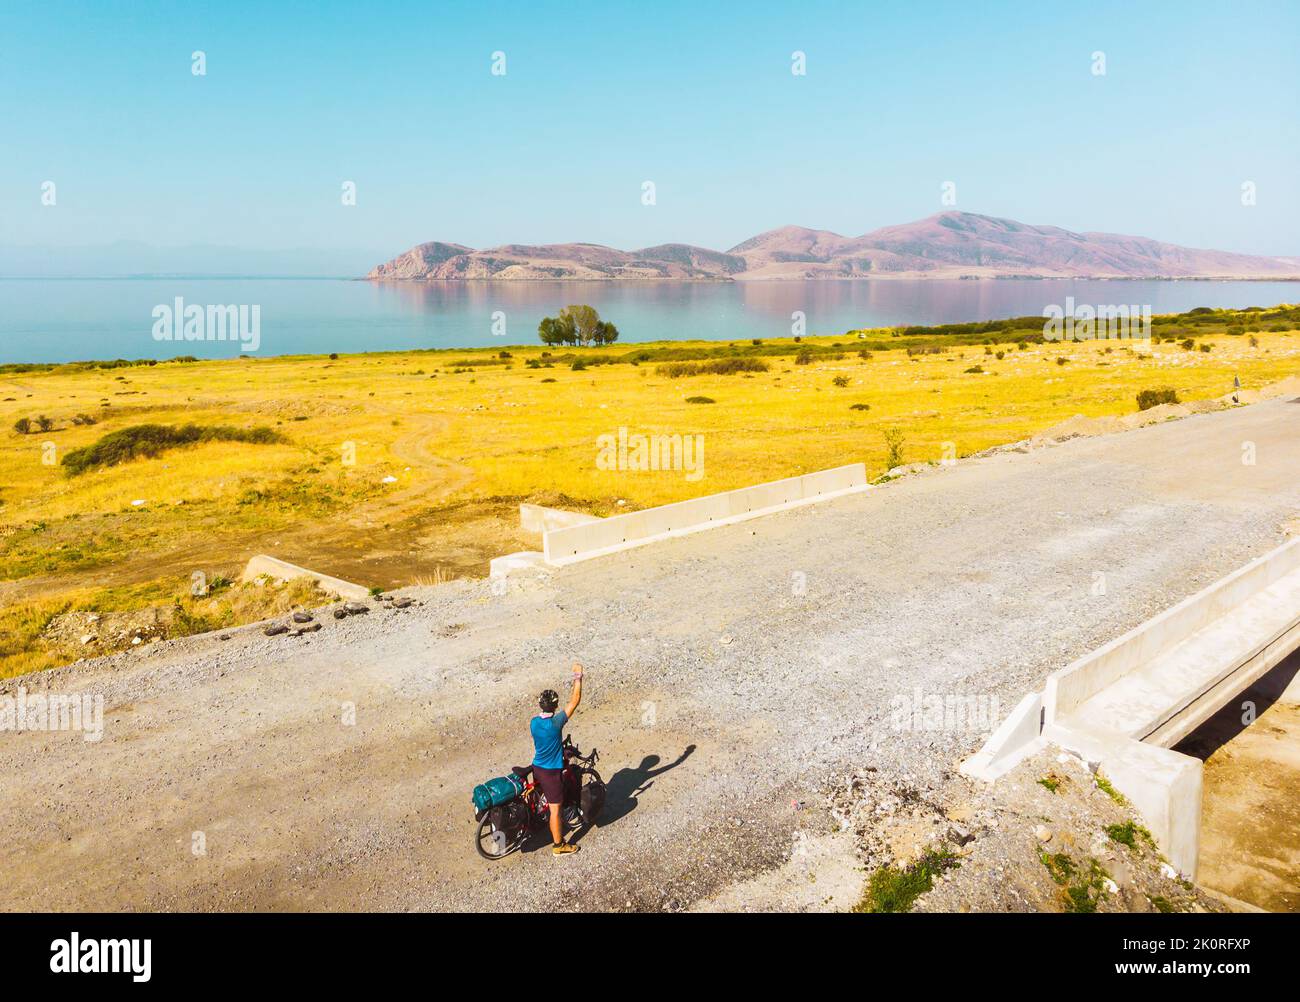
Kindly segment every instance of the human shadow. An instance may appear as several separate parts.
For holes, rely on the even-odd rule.
[[[661,766],[658,754],[645,756],[639,766],[621,769],[610,778],[606,785],[606,802],[596,823],[597,827],[605,827],[624,817],[637,807],[640,796],[650,789],[655,778],[680,765],[697,749],[692,743],[674,761]]]

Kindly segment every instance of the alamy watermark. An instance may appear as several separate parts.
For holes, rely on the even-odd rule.
[[[919,688],[915,688],[910,695],[899,695],[892,697],[890,705],[890,724],[894,731],[991,731],[999,724],[999,701],[997,696],[981,694],[925,693]]]
[[[51,956],[49,966],[51,973],[94,973],[129,974],[136,983],[148,982],[151,977],[151,939],[114,939],[89,937],[83,938],[74,930],[68,937],[53,940],[50,945]]]
[[[596,466],[601,471],[675,471],[685,473],[685,481],[696,482],[704,476],[704,438],[703,434],[669,435],[630,433],[627,427],[621,425],[616,432],[599,435],[596,440],[597,449]]]
[[[25,687],[19,686],[14,694],[0,696],[0,731],[80,731],[84,741],[94,743],[102,739],[104,698],[101,694],[28,693]]]
[[[177,296],[172,304],[159,304],[152,309],[153,325],[152,334],[155,341],[239,341],[241,351],[250,352],[257,351],[260,346],[260,305],[209,305],[185,304],[182,297]]]
[[[1048,319],[1044,326],[1044,339],[1050,341],[1129,339],[1151,339],[1151,305],[1102,305],[1076,304],[1074,297],[1066,297],[1064,307],[1051,303],[1043,309],[1043,316]]]

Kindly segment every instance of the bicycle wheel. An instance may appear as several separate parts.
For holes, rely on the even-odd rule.
[[[489,817],[485,817],[478,827],[475,839],[475,847],[479,855],[488,860],[499,860],[518,848],[521,842],[521,830],[513,832],[497,829]]]

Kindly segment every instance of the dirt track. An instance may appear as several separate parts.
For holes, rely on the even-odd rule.
[[[701,901],[770,868],[790,856],[796,830],[829,831],[818,795],[826,778],[863,764],[925,787],[981,742],[979,732],[902,732],[890,726],[890,699],[914,692],[997,695],[1004,710],[1049,672],[1282,541],[1281,527],[1300,513],[1300,403],[1282,399],[1036,451],[968,461],[862,494],[582,564],[498,598],[483,581],[408,591],[423,604],[334,622],[308,638],[264,637],[255,627],[188,640],[5,683],[105,695],[105,737],[95,745],[72,733],[0,733],[0,844],[5,871],[0,906],[9,909],[364,909],[681,908]],[[529,851],[490,865],[472,851],[469,788],[529,756],[526,725],[538,689],[561,686],[574,657],[590,667],[586,699],[570,730],[582,746],[597,744],[611,789],[608,815],[569,859]],[[340,724],[344,703],[356,704],[356,726]],[[1244,441],[1255,443],[1256,465],[1242,465]],[[207,853],[191,851],[199,831]]]

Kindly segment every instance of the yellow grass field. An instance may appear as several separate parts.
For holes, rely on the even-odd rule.
[[[484,572],[491,556],[539,545],[518,531],[516,505],[526,499],[606,515],[862,460],[872,476],[886,472],[885,429],[900,429],[905,462],[939,461],[948,442],[959,457],[1038,433],[1074,415],[1118,415],[1136,412],[1135,394],[1146,387],[1173,387],[1184,403],[1230,393],[1236,375],[1247,392],[1300,372],[1300,334],[1273,323],[1246,336],[1204,332],[1191,351],[1171,341],[951,345],[941,354],[910,355],[903,349],[860,351],[855,334],[785,342],[791,353],[764,357],[769,371],[667,378],[654,363],[592,365],[578,372],[542,347],[175,362],[114,368],[59,367],[44,371],[0,371],[0,677],[55,664],[84,653],[43,635],[54,616],[67,611],[131,611],[155,604],[182,610],[189,628],[224,626],[265,614],[282,600],[240,597],[237,585],[201,600],[189,595],[191,574],[234,579],[249,556],[262,551],[368,585],[385,587]],[[211,441],[69,477],[61,457],[114,431],[139,424],[269,427],[286,439],[274,445]],[[628,429],[629,434],[703,435],[703,476],[691,481],[684,472],[600,469],[598,438]],[[19,434],[15,420],[51,418],[51,429]],[[580,351],[587,358],[657,346],[617,345]],[[841,346],[798,365],[795,350]],[[73,424],[84,413],[94,424]]]

